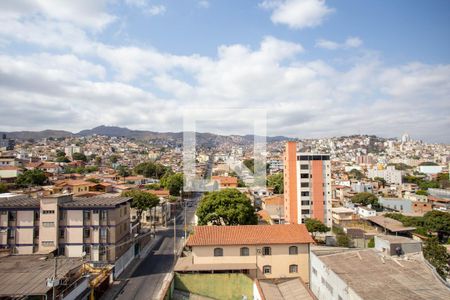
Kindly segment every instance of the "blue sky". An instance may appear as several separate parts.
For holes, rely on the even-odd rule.
[[[159,131],[178,131],[183,129],[182,117],[188,109],[214,108],[219,112],[211,118],[220,118],[220,110],[225,108],[242,109],[267,109],[267,134],[301,137],[322,137],[361,133],[375,134],[383,136],[399,136],[406,131],[415,138],[433,142],[450,142],[450,2],[445,0],[423,1],[369,1],[347,0],[333,1],[299,0],[220,1],[208,0],[101,0],[97,1],[13,0],[0,2],[0,107],[9,112],[0,119],[0,131],[58,129],[75,131],[103,124]],[[250,128],[248,118],[242,117],[232,122],[212,122],[203,129],[214,132],[247,134]]]

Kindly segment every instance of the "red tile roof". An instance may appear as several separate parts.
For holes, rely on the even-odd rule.
[[[314,243],[314,241],[308,232],[304,224],[284,224],[280,225],[252,225],[230,226],[196,226],[193,233],[189,238],[187,242],[187,246],[204,246],[227,245],[259,245],[282,244]]]

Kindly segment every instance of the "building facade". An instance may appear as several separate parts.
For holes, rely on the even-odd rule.
[[[69,257],[80,257],[84,254],[87,260],[109,262],[113,262],[121,256],[130,246],[128,242],[131,238],[130,229],[130,206],[131,198],[125,197],[107,197],[75,198],[71,194],[67,195],[57,195],[40,198],[33,198],[26,196],[22,196],[4,199],[0,200],[0,247],[10,249],[12,253],[19,254],[48,253],[52,252]]]
[[[326,154],[297,153],[297,146],[296,142],[287,142],[284,157],[284,199],[285,203],[284,207],[286,222],[294,224],[302,224],[308,218],[314,218],[319,220],[330,227],[332,225],[331,206],[331,171],[330,156]]]
[[[283,224],[279,225],[252,225],[230,226],[197,226],[187,242],[188,255],[179,259],[175,268],[175,272],[194,273],[238,273],[244,273],[253,278],[264,279],[287,278],[301,278],[306,284],[309,280],[309,252],[310,244],[314,242],[304,224]]]

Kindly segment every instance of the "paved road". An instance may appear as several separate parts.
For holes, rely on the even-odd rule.
[[[116,299],[120,300],[141,299],[158,299],[158,294],[162,288],[164,280],[168,274],[172,271],[174,264],[174,245],[173,226],[168,226],[168,228],[159,230],[157,234],[163,237],[154,249],[154,254],[150,253],[141,263],[130,277],[126,279],[127,283]],[[177,232],[176,230],[177,250],[182,246],[181,237],[184,237],[184,212],[182,211],[177,219]],[[192,207],[187,207],[186,212],[186,219],[188,224],[193,223],[194,215],[199,196],[194,198]]]

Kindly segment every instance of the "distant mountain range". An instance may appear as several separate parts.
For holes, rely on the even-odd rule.
[[[132,130],[124,127],[108,126],[103,125],[91,129],[83,130],[77,133],[73,133],[68,131],[56,130],[32,131],[27,131],[5,132],[8,138],[19,140],[28,140],[30,139],[37,140],[45,138],[78,137],[85,137],[95,135],[99,135],[113,137],[120,137],[133,138],[137,140],[147,141],[151,141],[158,144],[176,144],[181,145],[183,140],[183,132],[159,132],[140,130]],[[196,141],[198,145],[208,146],[212,146],[225,143],[230,143],[243,145],[253,143],[254,135],[231,135],[227,136],[208,133],[196,133]],[[282,136],[276,136],[274,137],[267,137],[267,142],[290,140],[294,140],[294,139]]]

